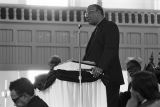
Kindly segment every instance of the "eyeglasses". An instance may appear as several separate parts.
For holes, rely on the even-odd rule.
[[[87,17],[88,15],[89,14],[90,14],[97,11],[98,10],[89,10],[91,11],[86,12],[88,11],[85,12],[84,16]]]
[[[20,95],[20,96],[14,99],[12,99],[15,104],[20,98],[21,97],[24,95]]]

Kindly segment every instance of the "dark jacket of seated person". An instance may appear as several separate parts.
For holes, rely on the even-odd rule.
[[[29,102],[27,105],[27,107],[48,107],[48,106],[41,98],[37,96],[33,96],[33,97]]]

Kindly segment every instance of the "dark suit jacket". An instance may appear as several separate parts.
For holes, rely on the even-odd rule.
[[[37,96],[34,96],[27,105],[26,107],[49,107],[42,99]]]
[[[86,52],[84,57],[83,60],[86,60],[95,62],[97,67],[99,67],[102,69],[103,69],[104,76],[110,83],[120,85],[124,83],[123,77],[122,75],[122,71],[119,59],[119,32],[118,28],[116,24],[110,21],[108,21],[105,19],[103,19],[97,26],[92,34],[86,49]]]

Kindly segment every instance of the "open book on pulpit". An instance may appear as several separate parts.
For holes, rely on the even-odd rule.
[[[93,70],[91,69],[96,65],[94,63],[89,61],[85,61],[79,63],[79,61],[72,60],[68,60],[68,61],[62,63],[58,65],[53,69],[55,70],[60,69],[70,71],[79,71],[80,66],[79,68],[80,64],[81,63],[81,69],[89,70]]]

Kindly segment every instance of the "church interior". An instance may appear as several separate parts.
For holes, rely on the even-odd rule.
[[[138,58],[143,70],[144,69],[150,69],[156,72],[160,72],[160,0],[59,0],[4,0],[0,0],[0,107],[13,107],[13,103],[10,97],[9,89],[8,88],[10,81],[23,77],[28,78],[33,84],[35,81],[35,77],[39,75],[48,73],[50,68],[48,64],[49,58],[53,55],[57,55],[62,59],[62,63],[72,59],[77,61],[82,59],[85,52],[86,46],[89,40],[91,34],[95,28],[89,25],[84,16],[87,6],[94,3],[101,5],[104,9],[105,18],[110,21],[114,22],[118,25],[119,29],[120,36],[119,51],[119,55],[121,66],[123,70],[123,76],[126,84],[121,86],[121,90],[122,92],[126,90],[128,85],[127,80],[126,64],[127,58]],[[58,107],[63,107],[69,103],[73,105],[69,107],[76,107],[75,102],[70,101],[66,98],[54,97],[57,93],[55,90],[51,95],[47,94],[47,98],[45,95],[45,99],[50,105],[50,107],[57,107],[58,103],[51,104],[53,100],[56,101],[60,99],[64,99],[63,103]],[[52,88],[60,91],[65,91],[65,92],[60,94],[70,95],[71,91],[66,91],[65,90],[67,88],[81,88],[81,86],[76,85],[68,86],[67,83],[62,82],[59,80],[57,80]],[[100,91],[101,93],[97,98],[102,99],[103,91],[103,86],[97,81],[94,91]],[[86,94],[80,91],[80,95],[76,96],[77,92],[76,91],[73,98],[78,99],[79,96],[82,97]],[[83,102],[88,102],[87,98],[83,98]],[[89,90],[87,89],[81,89],[79,91]],[[94,107],[105,107],[103,106],[91,106]],[[82,107],[89,107],[87,104]],[[39,95],[43,94],[38,91]],[[101,103],[105,103],[102,100]],[[100,89],[96,87],[101,87]],[[94,98],[96,95],[93,95]]]

